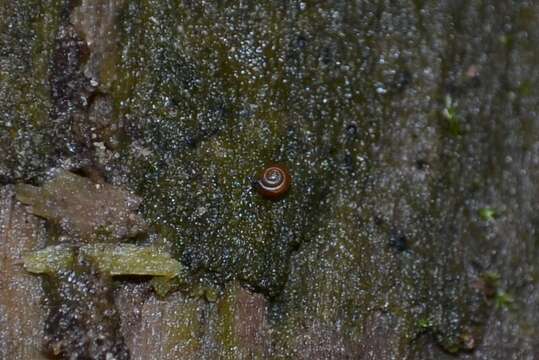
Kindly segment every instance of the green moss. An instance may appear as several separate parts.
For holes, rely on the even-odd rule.
[[[421,318],[417,321],[417,325],[420,331],[422,332],[427,331],[433,327],[433,323],[431,319],[429,318]]]
[[[231,359],[235,358],[237,349],[237,340],[235,337],[235,309],[234,294],[229,291],[220,300],[217,305],[217,309],[219,317],[218,336],[219,341],[223,348],[223,356],[227,359]]]
[[[125,7],[122,17],[125,21],[120,31],[125,45],[113,87],[118,118],[126,118],[139,129],[138,144],[149,150],[147,156],[138,156],[128,142],[122,145],[118,161],[129,168],[131,184],[144,198],[144,215],[159,228],[167,227],[167,237],[176,244],[175,252],[195,270],[206,269],[219,278],[236,278],[271,295],[276,294],[286,281],[288,261],[291,251],[308,237],[302,230],[319,216],[320,201],[331,182],[325,175],[340,167],[345,144],[341,144],[345,118],[359,121],[362,115],[350,110],[348,115],[340,114],[349,102],[345,96],[314,110],[306,119],[303,114],[312,101],[324,102],[322,95],[328,97],[345,82],[340,78],[323,93],[304,98],[297,85],[315,87],[333,76],[330,70],[307,70],[306,64],[293,65],[309,72],[296,82],[296,73],[282,61],[291,50],[286,42],[274,42],[277,34],[289,32],[289,25],[272,6],[260,5],[260,21],[273,29],[271,34],[255,29],[256,43],[247,46],[250,40],[230,37],[231,44],[224,44],[222,39],[231,36],[230,30],[221,26],[221,5],[187,7],[182,4],[174,7],[152,6],[150,2]],[[282,201],[273,203],[258,197],[251,188],[251,180],[269,162],[284,162],[291,170],[294,181],[290,194]],[[307,60],[314,66],[318,61],[318,51],[314,51]],[[357,143],[350,147],[351,158],[359,152]],[[229,15],[238,19],[242,17],[242,11],[237,9]],[[318,121],[322,117],[343,118],[335,121]],[[178,18],[183,18],[181,28],[177,23]],[[303,157],[309,151],[312,158]]]
[[[0,4],[0,28],[2,32],[0,43],[2,63],[0,67],[0,140],[0,151],[3,155],[0,159],[0,177],[7,180],[36,178],[41,175],[64,142],[55,137],[53,126],[49,119],[52,107],[50,88],[50,71],[58,28],[61,18],[60,12],[65,2],[56,0],[44,1],[22,0],[13,3],[7,2]]]
[[[163,350],[165,354],[177,352],[180,345],[181,347],[181,356],[189,356],[193,354],[199,354],[203,346],[204,328],[200,313],[200,303],[195,300],[188,300],[183,303],[172,311],[166,311],[166,324],[168,337],[163,345]]]
[[[496,308],[501,309],[507,309],[511,307],[511,306],[514,302],[514,300],[512,296],[506,292],[502,290],[498,290],[496,293],[495,298],[494,297]]]
[[[456,136],[461,135],[462,131],[461,120],[458,114],[456,105],[448,94],[445,99],[445,106],[442,112],[443,116],[447,122],[446,127],[451,135]]]

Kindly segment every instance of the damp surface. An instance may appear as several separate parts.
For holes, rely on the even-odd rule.
[[[58,169],[73,171],[91,181],[134,194],[140,206],[132,216],[145,225],[142,236],[123,241],[164,246],[187,271],[194,285],[163,299],[156,297],[146,279],[105,279],[107,306],[117,309],[104,325],[123,355],[144,359],[146,354],[159,353],[163,358],[382,359],[439,359],[456,355],[464,359],[532,359],[539,351],[539,288],[537,217],[539,166],[539,95],[538,90],[539,8],[534,1],[292,1],[278,2],[81,0],[77,1],[0,1],[0,182],[4,187],[2,211],[13,213],[11,183],[33,189],[49,183]],[[262,169],[271,164],[283,164],[293,178],[288,194],[275,202],[261,197],[253,186]],[[2,225],[2,256],[17,257],[12,225]],[[74,236],[63,228],[48,224],[48,241],[30,241],[32,250],[53,244],[58,235]],[[67,202],[94,202],[90,194],[70,188]],[[108,214],[107,200],[99,198],[105,208],[85,206],[87,216]],[[9,333],[0,331],[0,345],[19,341]],[[0,322],[12,311],[17,304],[0,307]],[[34,296],[59,300],[51,291],[42,294],[34,289]],[[73,309],[91,304],[82,294]],[[145,334],[161,334],[153,343],[144,342]],[[36,286],[28,275],[17,286]],[[2,272],[22,270],[2,263]],[[83,283],[93,277],[82,271]]]

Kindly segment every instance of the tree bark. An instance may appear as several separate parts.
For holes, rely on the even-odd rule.
[[[1,185],[0,358],[37,359],[47,308],[38,304],[52,295],[39,289],[39,280],[15,265],[21,252],[41,248],[53,234],[42,235],[43,221],[24,212],[13,197],[12,183],[44,184],[54,168],[66,169],[135,192],[142,200],[140,214],[151,227],[139,243],[158,242],[166,245],[190,272],[194,286],[159,300],[144,278],[116,279],[113,292],[123,337],[133,359],[393,359],[534,359],[539,353],[539,217],[534,213],[539,199],[539,57],[539,5],[532,1],[297,1],[235,2],[86,0],[74,1],[0,0],[0,179]],[[285,198],[274,201],[261,197],[252,186],[261,170],[270,163],[286,164],[293,182]]]

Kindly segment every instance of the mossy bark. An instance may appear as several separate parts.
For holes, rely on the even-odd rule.
[[[189,312],[174,338],[175,316],[166,319],[166,346],[209,358],[235,353],[226,344],[242,344],[231,334],[219,336],[231,328],[232,307],[223,307],[236,285],[262,296],[271,342],[255,350],[266,358],[443,358],[448,353],[459,353],[464,358],[532,358],[539,350],[539,295],[537,218],[539,145],[538,91],[539,5],[529,1],[424,1],[228,2],[85,0],[47,3],[24,0],[0,2],[0,90],[0,181],[42,183],[52,167],[100,173],[110,184],[129,188],[142,198],[141,214],[150,225],[148,238],[166,243],[199,283],[216,289],[218,305],[189,294],[178,295],[169,303],[160,303],[140,284],[123,283],[119,295],[129,309],[165,306],[159,316]],[[250,185],[263,166],[275,162],[287,164],[294,182],[286,198],[275,202],[260,198]],[[156,344],[136,348],[140,351],[165,349]],[[152,325],[140,330],[156,329],[158,319],[147,313]],[[121,321],[141,321],[124,314]],[[140,301],[128,301],[130,290]]]

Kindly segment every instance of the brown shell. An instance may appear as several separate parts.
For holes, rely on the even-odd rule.
[[[292,181],[290,174],[286,166],[277,164],[271,164],[262,171],[257,183],[257,190],[260,195],[266,198],[274,200],[281,198],[287,193]]]

